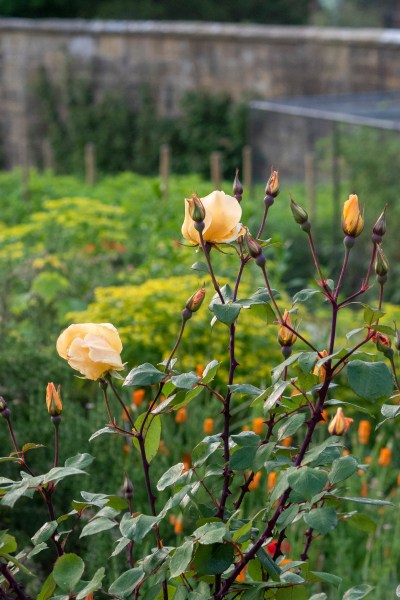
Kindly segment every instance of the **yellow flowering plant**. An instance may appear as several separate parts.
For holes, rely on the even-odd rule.
[[[60,388],[50,381],[44,397],[54,430],[54,460],[50,471],[38,475],[26,455],[34,444],[19,445],[8,402],[0,397],[0,414],[6,423],[13,452],[3,459],[19,466],[21,477],[1,479],[2,506],[11,509],[19,499],[37,494],[48,510],[49,518],[32,537],[33,550],[17,552],[16,538],[6,532],[0,532],[0,590],[3,598],[29,599],[25,578],[31,575],[25,564],[42,551],[54,554],[38,592],[39,600],[101,597],[167,600],[223,600],[289,599],[327,598],[332,585],[340,585],[340,575],[319,571],[314,552],[317,538],[334,533],[340,522],[345,528],[363,503],[386,507],[390,501],[366,497],[365,480],[357,496],[349,493],[352,478],[363,477],[366,467],[346,446],[353,419],[344,413],[364,410],[380,401],[385,419],[395,419],[400,412],[396,403],[400,391],[392,343],[398,348],[397,329],[383,323],[383,293],[389,267],[381,249],[386,228],[383,212],[373,229],[370,262],[360,284],[350,295],[344,294],[342,285],[357,237],[362,233],[364,223],[356,195],[352,194],[343,209],[344,254],[337,283],[323,273],[307,211],[292,199],[288,208],[305,234],[316,276],[311,288],[297,291],[290,303],[286,295],[273,289],[263,231],[280,189],[278,173],[273,171],[266,185],[263,211],[257,233],[242,224],[242,188],[236,172],[232,196],[217,190],[199,199],[196,195],[184,201],[183,237],[203,257],[193,265],[200,277],[191,279],[191,293],[180,305],[179,325],[173,335],[172,298],[165,304],[168,326],[153,336],[150,343],[160,362],[143,362],[124,369],[122,340],[135,313],[119,300],[118,307],[126,312],[127,325],[120,332],[109,322],[72,323],[57,337],[56,350],[81,377],[98,384],[105,407],[103,426],[89,438],[120,436],[127,457],[122,490],[85,492],[58,516],[53,498],[66,477],[84,475],[95,458],[87,452],[79,453],[60,464],[59,450],[63,405]],[[109,531],[120,568],[116,577],[105,556],[95,573],[85,573],[85,551],[69,533],[77,531],[82,539]],[[196,324],[207,307],[217,344],[228,349],[226,359],[201,361],[196,352]],[[161,434],[172,427],[184,435],[190,425],[198,434],[189,453],[181,451],[181,461],[167,462],[172,455]],[[330,306],[330,326],[327,333],[306,326],[298,316],[309,316],[304,307],[316,295]],[[345,346],[337,344],[339,318],[352,305],[362,306],[363,326],[351,332]],[[232,277],[223,280],[215,270],[215,247],[229,250],[236,260]],[[370,289],[373,267],[378,281],[377,306],[354,303]],[[365,583],[346,591],[343,598],[363,598],[373,589]],[[238,406],[245,402],[252,417],[242,431],[237,425]],[[252,324],[261,332],[261,342],[255,346],[240,334]],[[381,453],[377,464],[388,468],[393,457],[389,444]],[[146,301],[149,319],[159,322],[155,303],[151,293]],[[359,432],[359,448],[369,444],[370,428],[364,423]],[[280,354],[266,384],[263,364]],[[134,482],[139,482],[147,497],[146,505],[138,504]],[[201,420],[191,423],[191,406],[204,407]],[[193,351],[183,357],[182,345],[189,337]],[[175,294],[185,282],[179,277],[172,282]],[[164,464],[161,475],[155,478],[153,464]],[[113,300],[115,290],[103,289],[102,293]],[[371,355],[374,340],[379,356]],[[164,354],[166,340],[171,350]]]

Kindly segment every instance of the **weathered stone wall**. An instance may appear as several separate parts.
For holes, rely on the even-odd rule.
[[[141,83],[149,83],[156,94],[157,105],[161,113],[170,115],[177,114],[180,98],[187,90],[198,88],[212,92],[227,92],[237,99],[257,99],[288,96],[400,89],[400,30],[352,30],[201,23],[74,21],[0,19],[0,126],[7,167],[26,159],[28,133],[34,128],[36,115],[33,86],[39,68],[43,66],[54,81],[62,82],[68,64],[72,64],[78,74],[90,77],[97,95],[109,90],[122,90],[135,104]]]

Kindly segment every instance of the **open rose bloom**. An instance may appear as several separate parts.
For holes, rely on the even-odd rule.
[[[221,191],[214,191],[206,197],[200,199],[205,209],[204,228],[202,234],[205,242],[216,243],[229,243],[234,241],[245,231],[240,221],[242,214],[242,210],[240,205],[236,198],[230,196]],[[200,245],[200,240],[199,234],[194,226],[196,224],[190,216],[188,200],[186,198],[185,205],[185,219],[182,226],[182,233],[183,237],[194,245]]]
[[[69,365],[87,378],[92,380],[96,380],[112,370],[122,370],[123,366],[120,355],[122,348],[122,344],[117,330],[112,324],[106,323],[101,324],[85,323],[83,324],[72,324],[60,335],[57,341],[57,351],[60,356],[68,361]]]

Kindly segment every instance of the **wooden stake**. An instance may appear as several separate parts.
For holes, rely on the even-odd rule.
[[[95,182],[96,173],[95,156],[95,147],[93,143],[87,143],[85,146],[85,166],[86,184],[93,186]]]
[[[168,200],[169,186],[170,164],[171,151],[168,144],[164,144],[160,147],[159,162],[160,188],[163,200]]]
[[[242,154],[243,183],[245,192],[250,193],[252,188],[252,151],[251,146],[247,145],[243,147]]]

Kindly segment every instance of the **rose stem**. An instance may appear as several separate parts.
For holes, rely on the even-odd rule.
[[[107,380],[115,396],[122,407],[129,422],[133,431],[136,429],[133,421],[131,417],[128,409],[118,392],[112,380],[110,375],[108,373],[107,378]]]
[[[17,598],[21,600],[31,600],[31,597],[25,593],[23,586],[17,583],[11,571],[7,568],[6,564],[0,562],[0,571],[4,577],[9,583],[11,588],[14,592]],[[5,597],[9,597],[5,595]]]
[[[331,292],[327,286],[326,287],[324,276],[323,276],[317,253],[316,252],[312,234],[311,229],[307,234],[310,248],[311,252],[314,262],[316,268],[321,281],[321,284],[323,288],[328,294],[329,297],[331,293]]]
[[[176,351],[181,341],[187,320],[182,315],[182,320],[180,330],[177,339],[169,357],[165,366],[164,372],[166,372],[167,371]]]
[[[352,300],[366,292],[368,288],[368,285],[371,273],[372,266],[376,255],[376,243],[374,242],[369,265],[365,279],[363,281],[359,290],[338,304],[338,307],[341,308],[347,304]]]
[[[268,213],[270,206],[272,206],[274,202],[274,198],[270,195],[266,195],[264,199],[265,209],[264,208],[264,213],[261,225],[257,234],[257,239],[260,239],[261,236],[265,225]]]
[[[210,250],[205,243],[203,237],[202,232],[198,230],[201,246],[206,259],[209,271],[214,288],[218,295],[220,299],[222,304],[226,303],[223,297],[219,286],[216,280],[210,259],[209,252],[210,254]]]
[[[335,293],[334,294],[334,299],[336,303],[338,297],[343,278],[347,265],[350,252],[350,247],[349,249],[346,245],[345,250],[344,259],[338,282]]]
[[[400,390],[399,380],[398,380],[396,368],[394,361],[393,354],[390,358],[390,362],[391,364],[392,370],[396,385],[397,389]]]
[[[59,421],[53,421],[54,427],[54,431],[55,435],[54,440],[54,446],[55,450],[54,457],[54,467],[58,467],[59,455]]]
[[[107,392],[108,381],[105,379],[101,378],[99,381],[102,389],[104,401],[105,401],[107,411],[110,425],[113,425],[114,421],[114,420],[111,414],[110,409]]]

